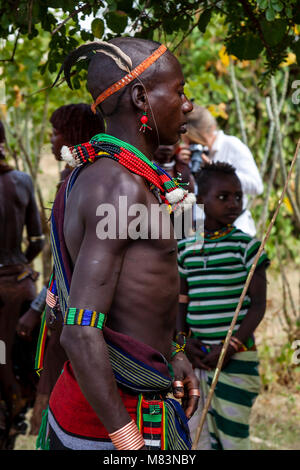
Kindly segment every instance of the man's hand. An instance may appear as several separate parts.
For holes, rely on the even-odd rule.
[[[221,352],[223,345],[224,344],[218,344],[220,345],[216,345],[212,346],[211,350],[205,357],[202,361],[202,364],[207,368],[211,369],[215,369],[217,365]],[[232,355],[236,353],[236,351],[233,346],[229,345],[226,353],[224,359],[222,366],[222,369],[227,365],[230,360],[232,356]]]
[[[205,364],[203,361],[204,359],[208,355],[200,348],[204,346],[199,339],[195,338],[188,338],[187,340],[186,349],[186,353],[188,358],[194,367],[200,369],[210,370],[210,366]]]
[[[51,308],[47,305],[46,308],[46,324],[49,329],[50,330],[54,331],[62,328],[62,321],[58,321],[58,320],[56,316],[53,312]],[[56,308],[58,313],[60,312],[60,308],[58,305]],[[60,313],[60,317],[61,319],[61,315]]]
[[[191,364],[183,352],[178,352],[174,357],[171,362],[174,372],[173,393],[175,398],[182,399],[182,405],[186,416],[189,420],[196,410],[198,405],[199,397],[200,396],[195,393],[199,393],[199,383],[197,378],[195,375]],[[181,388],[181,384],[177,384],[177,382],[183,382],[183,386]]]
[[[16,329],[18,335],[27,339],[31,339],[31,336],[34,329],[40,322],[41,320],[41,313],[31,308],[29,308],[21,317],[18,322]]]
[[[181,144],[176,154],[176,159],[180,162],[188,165],[190,161],[191,156],[191,152],[189,148],[189,145],[182,143],[184,144]]]

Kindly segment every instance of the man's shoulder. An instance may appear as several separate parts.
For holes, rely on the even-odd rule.
[[[13,181],[18,184],[21,184],[29,189],[33,188],[32,187],[32,179],[30,175],[24,172],[15,169],[6,174]]]
[[[79,199],[79,205],[86,208],[88,204],[92,206],[101,202],[114,203],[117,196],[126,196],[130,202],[145,202],[146,187],[142,178],[134,174],[117,162],[107,158],[104,158],[84,168],[78,177],[75,185],[71,192],[77,192]]]

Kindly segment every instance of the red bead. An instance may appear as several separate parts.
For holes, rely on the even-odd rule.
[[[142,124],[146,124],[148,121],[148,117],[145,115],[143,115],[140,120]]]

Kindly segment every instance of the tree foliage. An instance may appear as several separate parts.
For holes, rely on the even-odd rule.
[[[208,25],[216,21],[216,14],[222,17],[225,26],[223,39],[229,52],[242,60],[254,60],[261,56],[265,58],[267,73],[273,73],[291,50],[295,53],[300,64],[300,42],[295,30],[300,23],[300,0],[221,0],[204,0],[196,2],[192,0],[89,0],[81,3],[76,0],[66,0],[62,2],[57,0],[0,0],[0,38],[6,39],[13,34],[17,36],[17,43],[20,38],[34,39],[42,31],[49,33],[49,50],[47,60],[41,69],[42,73],[47,69],[51,72],[55,72],[67,53],[81,43],[96,38],[107,39],[117,35],[128,34],[148,38],[152,38],[157,35],[165,39],[171,35],[174,41],[171,48],[176,49],[183,39],[196,29],[204,33]],[[94,18],[89,32],[83,29],[80,21],[90,15]]]

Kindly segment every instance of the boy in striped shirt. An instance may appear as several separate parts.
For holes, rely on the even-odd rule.
[[[186,352],[196,371],[200,382],[200,389],[203,402],[208,392],[225,338],[237,306],[246,280],[256,254],[260,246],[260,242],[231,225],[242,211],[242,191],[240,182],[232,165],[218,162],[203,166],[196,178],[199,190],[197,203],[204,204],[205,220],[204,235],[182,240],[178,243],[178,263],[181,280],[180,303],[180,313],[178,321],[178,342],[182,341],[181,336],[188,335]],[[199,442],[199,449],[249,449],[249,419],[252,405],[259,391],[259,379],[257,353],[253,333],[264,316],[266,301],[266,267],[270,263],[264,251],[260,257],[246,296],[238,317],[211,405],[211,409]],[[200,403],[198,411],[190,421],[191,435],[195,433],[203,404]]]

